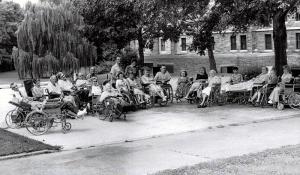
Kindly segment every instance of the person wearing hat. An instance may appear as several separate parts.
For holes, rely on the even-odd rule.
[[[187,75],[188,75],[186,70],[182,70],[180,74],[180,76],[177,81],[177,87],[176,92],[175,94],[177,98],[183,98],[186,94],[186,86],[189,81],[189,79]]]

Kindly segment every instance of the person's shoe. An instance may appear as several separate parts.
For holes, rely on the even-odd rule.
[[[84,110],[79,110],[77,114],[78,117],[81,117],[87,114],[87,108],[82,109]]]
[[[163,96],[165,97],[161,100],[165,102],[166,100],[167,102],[167,96]]]
[[[273,104],[272,100],[269,100],[268,102],[269,104]]]
[[[202,106],[203,105],[199,104],[198,103],[197,108],[202,108]]]

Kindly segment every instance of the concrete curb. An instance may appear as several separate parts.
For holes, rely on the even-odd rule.
[[[59,152],[62,150],[43,150],[39,151],[36,151],[27,153],[23,153],[10,155],[4,156],[0,156],[0,161],[12,159],[27,157],[37,155],[43,154],[47,154],[52,153]]]

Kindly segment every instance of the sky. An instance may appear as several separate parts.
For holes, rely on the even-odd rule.
[[[32,3],[36,3],[40,0],[3,0],[6,1],[12,1],[20,4],[22,6],[20,7],[25,7],[25,4],[29,1],[34,2]]]

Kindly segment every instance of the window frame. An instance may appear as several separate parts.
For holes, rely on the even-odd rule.
[[[273,49],[272,34],[265,34],[265,50],[273,50]],[[269,44],[267,38],[270,39],[269,42]],[[269,37],[271,38],[268,38]]]
[[[296,33],[296,49],[299,50],[300,48],[300,33]]]
[[[247,50],[247,35],[240,35],[240,50]],[[245,41],[244,45],[243,42],[243,41]],[[246,47],[243,47],[244,46]]]
[[[230,38],[230,50],[237,50],[237,44],[236,39],[236,35],[231,35]]]
[[[166,41],[162,39],[159,41],[161,42],[160,49],[162,52],[166,51]]]
[[[181,51],[185,52],[186,50],[187,52],[187,43],[186,45],[187,39],[185,38],[181,38]],[[183,42],[184,39],[185,42]],[[183,50],[183,48],[184,48],[184,49]]]

